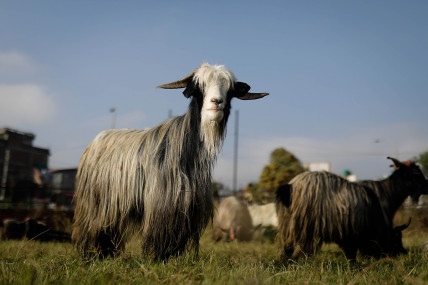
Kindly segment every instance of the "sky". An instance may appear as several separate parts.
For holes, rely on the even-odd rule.
[[[428,150],[428,1],[334,1],[97,1],[57,1],[49,0],[27,1],[0,1],[0,128],[7,127],[35,134],[34,146],[50,149],[49,168],[56,169],[77,167],[81,153],[99,131],[111,128],[148,128],[163,122],[171,114],[175,116],[186,113],[189,102],[179,90],[156,89],[158,85],[181,79],[204,62],[224,65],[234,73],[238,80],[250,84],[252,92],[269,92],[270,96],[254,101],[233,100],[226,138],[215,167],[214,180],[232,188],[236,110],[239,111],[238,154],[238,188],[250,182],[257,182],[274,149],[282,147],[291,152],[302,162],[330,162],[334,173],[341,174],[347,168],[360,179],[376,179],[391,174],[389,155],[402,160],[411,159]]]

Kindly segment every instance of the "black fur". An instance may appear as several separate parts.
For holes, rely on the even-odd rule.
[[[291,184],[285,184],[278,187],[275,192],[276,192],[276,201],[277,205],[280,203],[287,207],[289,207],[291,202]]]

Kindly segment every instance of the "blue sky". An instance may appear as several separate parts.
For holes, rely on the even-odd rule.
[[[117,108],[116,128],[145,128],[153,126],[167,119],[170,109],[174,116],[186,112],[189,101],[177,90],[159,90],[155,86],[182,78],[203,62],[226,65],[240,81],[248,83],[254,92],[270,92],[270,96],[258,101],[233,101],[227,138],[215,169],[214,178],[230,187],[232,183],[234,111],[240,110],[238,186],[243,187],[247,182],[257,181],[274,148],[283,147],[292,152],[303,162],[332,162],[333,172],[339,173],[348,168],[361,179],[375,179],[390,173],[388,154],[404,161],[428,150],[428,1],[130,1],[6,1],[0,0],[0,125],[36,134],[34,145],[51,149],[50,168],[76,167],[82,151],[98,132],[110,128],[112,121],[111,107]]]

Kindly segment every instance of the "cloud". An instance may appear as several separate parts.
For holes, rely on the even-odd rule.
[[[34,76],[38,73],[39,67],[27,56],[21,53],[13,51],[7,52],[0,52],[0,80],[3,82],[9,81],[13,81],[27,79]]]
[[[17,128],[21,128],[32,127],[52,119],[56,112],[56,106],[52,96],[49,95],[41,84],[37,83],[37,79],[42,73],[39,67],[31,58],[24,54],[16,51],[0,51],[0,122],[1,126],[7,126]]]
[[[12,85],[0,84],[0,123],[5,126],[16,127],[36,125],[47,121],[48,120],[52,119],[56,112],[55,104],[53,100],[41,86],[32,84]]]

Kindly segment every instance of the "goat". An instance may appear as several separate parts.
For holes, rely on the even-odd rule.
[[[231,241],[235,240],[240,241],[251,241],[254,229],[253,228],[252,218],[251,217],[246,203],[240,200],[233,196],[231,196],[224,199],[219,205],[218,212],[214,220],[213,231],[213,238],[215,241],[219,241],[224,238],[226,233],[225,241]]]
[[[368,187],[358,183],[350,182],[340,176],[327,172],[305,172],[293,178],[289,184],[281,186],[276,190],[277,200],[279,207],[279,221],[278,238],[281,250],[280,255],[283,259],[290,257],[294,259],[298,257],[303,253],[310,255],[315,253],[321,247],[322,243],[337,243],[344,251],[348,259],[355,260],[358,249],[362,254],[377,257],[386,254],[391,256],[406,252],[402,245],[401,232],[411,223],[394,228],[384,212],[377,196],[373,190]]]
[[[213,167],[225,136],[226,125],[230,112],[232,99],[251,100],[264,97],[269,93],[249,93],[250,86],[242,82],[238,82],[232,72],[221,65],[211,65],[204,63],[183,79],[171,83],[158,86],[158,88],[171,89],[186,88],[183,92],[184,96],[191,99],[188,110],[184,115],[172,118],[152,128],[143,130],[110,130],[101,132],[84,151],[80,160],[76,181],[75,202],[75,214],[73,223],[72,240],[75,247],[85,259],[94,255],[102,258],[119,254],[130,235],[138,230],[142,240],[142,252],[156,260],[165,260],[172,256],[180,255],[187,250],[198,253],[200,237],[213,216],[213,203],[210,188]]]

